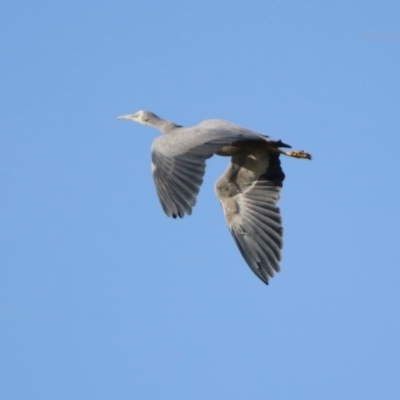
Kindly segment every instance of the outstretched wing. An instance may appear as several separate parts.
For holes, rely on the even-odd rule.
[[[152,146],[153,177],[156,185],[158,195],[164,212],[169,216],[182,218],[186,214],[190,215],[196,202],[196,197],[200,189],[205,171],[206,160],[222,147],[233,142],[246,141],[268,141],[279,145],[279,143],[256,133],[226,122],[217,120],[206,121],[194,128],[183,128],[177,129],[172,133],[156,138]]]
[[[258,277],[267,284],[270,277],[280,270],[279,261],[281,260],[282,236],[283,232],[280,211],[276,205],[280,195],[284,174],[281,168],[278,154],[259,153],[250,155],[233,157],[227,170],[216,182],[215,189],[223,208],[227,223],[233,237],[246,262]]]
[[[176,218],[178,216],[181,218],[186,214],[190,215],[196,202],[196,198],[203,180],[206,164],[204,157],[197,157],[189,152],[180,156],[172,157],[168,157],[153,149],[152,156],[153,176],[160,202],[165,213],[170,217]]]

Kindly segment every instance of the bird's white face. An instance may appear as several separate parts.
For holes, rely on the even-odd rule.
[[[147,125],[149,124],[150,116],[151,118],[150,112],[141,110],[133,114],[123,115],[116,118],[121,119],[125,119],[130,120],[143,124]]]

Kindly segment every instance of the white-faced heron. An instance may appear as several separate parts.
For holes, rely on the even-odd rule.
[[[165,213],[172,218],[182,217],[186,214],[190,215],[203,180],[207,159],[214,155],[231,156],[231,162],[225,172],[216,182],[215,191],[221,203],[229,229],[244,259],[256,275],[265,283],[280,270],[279,262],[281,258],[282,240],[282,225],[280,211],[277,206],[284,177],[279,158],[280,154],[298,158],[311,159],[310,155],[303,151],[284,151],[280,148],[290,147],[282,142],[222,120],[207,120],[193,127],[184,127],[163,119],[148,111],[138,111],[137,113],[118,117],[158,128],[164,135],[156,138],[152,145],[152,171],[159,199]]]

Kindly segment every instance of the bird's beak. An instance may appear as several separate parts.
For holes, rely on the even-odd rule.
[[[132,120],[134,115],[135,114],[130,114],[126,115],[118,116],[117,119],[121,119]]]

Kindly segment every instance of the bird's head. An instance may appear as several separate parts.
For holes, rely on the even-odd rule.
[[[141,110],[133,114],[123,115],[116,118],[121,119],[131,120],[142,124],[149,125],[153,125],[155,121],[159,120],[159,117],[157,116],[153,113],[149,111],[145,111]]]

